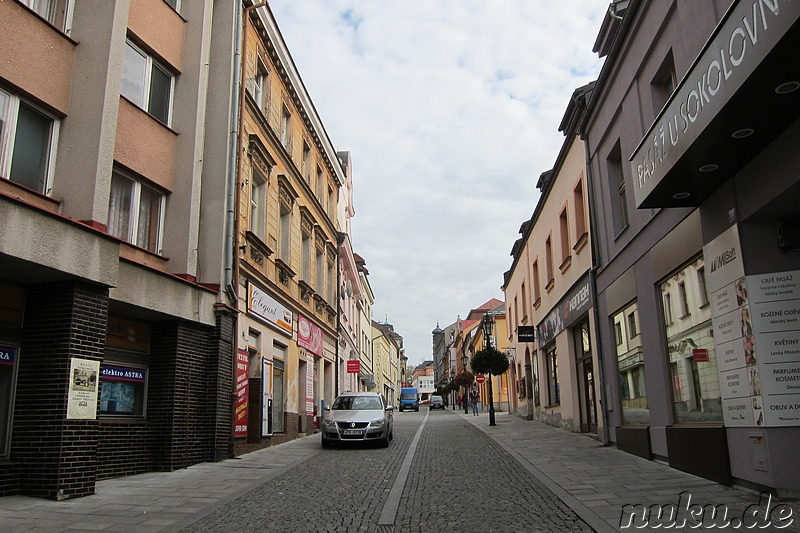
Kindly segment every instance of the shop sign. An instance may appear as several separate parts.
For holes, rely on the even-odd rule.
[[[736,93],[797,19],[800,13],[800,3],[783,0],[743,0],[734,3],[697,60],[630,158],[636,205],[641,206],[726,104]]]
[[[360,372],[360,361],[358,360],[348,360],[347,363],[347,373],[356,373]]]
[[[0,347],[0,365],[12,365],[15,363],[16,349],[12,348],[4,347]]]
[[[236,378],[236,386],[235,423],[234,437],[245,437],[248,433],[248,420],[249,406],[248,402],[249,386],[249,351],[240,349],[237,353]]]
[[[306,317],[298,314],[298,338],[297,342],[299,346],[318,356],[323,354],[323,331]]]
[[[126,381],[144,383],[146,376],[146,370],[142,369],[112,366],[103,365],[101,369],[100,373],[103,380],[114,381]]]
[[[535,326],[518,326],[517,330],[518,338],[518,342],[535,342]]]
[[[702,348],[693,348],[692,351],[693,360],[696,362],[709,362],[709,356],[708,349]]]
[[[540,346],[544,346],[554,339],[556,335],[582,318],[593,304],[590,286],[590,280],[587,274],[561,301],[538,326],[538,338]]]
[[[306,415],[310,416],[313,415],[314,405],[314,357],[311,353],[306,353]]]
[[[248,296],[247,305],[248,313],[254,315],[280,331],[290,337],[293,335],[293,315],[291,311],[279,303],[264,291],[248,280]]]

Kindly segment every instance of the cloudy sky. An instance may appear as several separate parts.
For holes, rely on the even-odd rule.
[[[410,364],[432,358],[432,331],[438,322],[443,328],[495,296],[503,301],[503,273],[511,267],[510,251],[522,222],[530,218],[539,195],[535,185],[540,174],[552,167],[565,137],[557,130],[573,90],[597,78],[602,62],[592,51],[609,0],[271,0],[270,6],[313,103],[335,148],[352,152],[355,208],[352,231],[353,249],[365,259],[376,300],[372,317],[379,322],[388,320],[403,338]]]

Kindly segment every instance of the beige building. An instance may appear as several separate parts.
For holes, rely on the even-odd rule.
[[[237,341],[240,360],[241,387],[237,406],[236,441],[242,450],[281,442],[313,431],[324,404],[331,404],[336,394],[339,319],[338,255],[340,247],[339,192],[346,178],[344,166],[350,158],[340,160],[306,91],[268,6],[249,9],[245,17],[242,59],[241,125],[237,150],[237,220],[235,249],[238,257],[235,284],[240,313]],[[358,336],[350,325],[357,324],[355,315],[349,311],[342,319],[348,336]]]
[[[593,83],[575,90],[559,129],[566,137],[553,169],[542,174],[537,185],[542,194],[532,216],[520,229],[522,236],[513,246],[513,266],[505,275],[506,314],[508,318],[505,339],[514,357],[513,363],[520,393],[519,415],[575,431],[596,434],[603,429],[600,404],[601,389],[598,378],[597,342],[590,273],[592,262],[584,146],[577,133],[577,125],[582,115],[580,103],[590,95]],[[520,327],[535,328],[535,342],[520,340]]]

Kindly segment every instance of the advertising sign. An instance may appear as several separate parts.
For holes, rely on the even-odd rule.
[[[314,403],[314,356],[308,352],[306,355],[306,410],[306,415],[313,415]]]
[[[518,326],[517,330],[518,338],[518,342],[535,342],[535,326]]]
[[[96,419],[97,412],[98,392],[100,368],[100,361],[72,358],[70,364],[69,387],[67,413],[66,419],[76,419],[91,420]]]
[[[249,409],[248,401],[249,387],[249,351],[239,349],[237,352],[236,377],[236,399],[234,420],[235,428],[234,433],[235,437],[242,437],[247,436]]]
[[[358,360],[348,360],[347,363],[347,373],[358,373],[360,370],[360,361]]]
[[[15,362],[16,353],[16,349],[7,347],[0,346],[0,365],[6,365],[13,366]]]
[[[297,342],[300,347],[304,348],[314,354],[319,355],[323,355],[323,330],[311,322],[308,318],[298,314],[298,338]]]
[[[248,280],[248,292],[247,307],[248,313],[257,317],[274,327],[282,333],[290,337],[293,335],[293,315],[291,311],[279,303],[264,291]]]
[[[539,345],[544,346],[554,339],[556,335],[574,323],[584,315],[593,304],[592,299],[589,276],[587,275],[579,282],[573,288],[546,317],[538,326]]]

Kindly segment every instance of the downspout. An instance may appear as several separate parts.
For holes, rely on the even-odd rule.
[[[600,327],[596,281],[599,259],[599,246],[597,242],[597,228],[594,183],[592,177],[590,153],[588,143],[585,138],[584,124],[585,114],[587,110],[586,101],[587,96],[583,95],[576,105],[582,109],[583,118],[578,128],[579,135],[584,144],[586,165],[586,174],[588,189],[588,200],[590,231],[590,242],[592,258],[592,266],[590,272],[590,292],[593,303],[593,318],[595,334],[598,341],[597,354],[599,370],[598,375],[600,383],[601,413],[603,423],[602,442],[607,447],[610,442],[609,432],[608,401],[606,390],[605,370],[602,347],[600,345]]]
[[[336,274],[337,282],[336,296],[337,300],[337,323],[335,349],[335,397],[338,397],[339,393],[339,378],[340,368],[339,352],[340,341],[339,337],[341,329],[341,314],[342,310],[341,299],[341,260],[340,256],[341,252],[341,246],[343,243],[345,238],[345,234],[340,232],[338,235],[337,244],[337,258],[336,262],[337,270]]]
[[[240,153],[241,141],[240,130],[243,122],[245,89],[245,70],[242,65],[246,52],[247,45],[246,32],[249,20],[250,12],[257,8],[268,5],[266,1],[246,7],[242,10],[242,2],[237,0],[236,46],[234,56],[233,73],[234,85],[232,89],[233,107],[236,114],[236,121],[232,124],[229,145],[230,149],[228,173],[228,195],[226,203],[227,218],[226,223],[225,256],[225,290],[238,313],[238,255],[235,251],[238,240],[237,236],[239,221],[238,185],[242,162]]]

